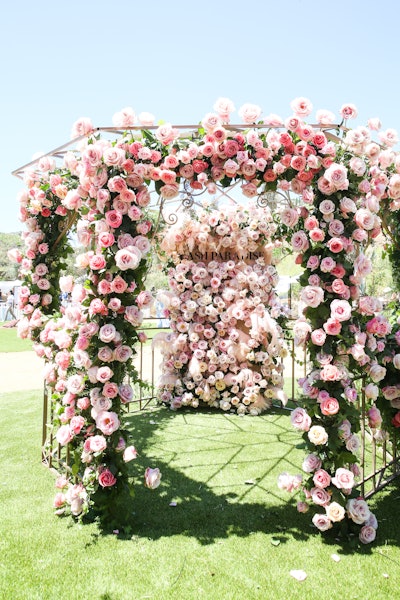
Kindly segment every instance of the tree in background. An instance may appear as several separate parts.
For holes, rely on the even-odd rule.
[[[24,245],[20,233],[0,233],[0,279],[10,281],[18,278],[18,264],[11,262],[7,255],[8,250],[15,248],[19,248],[23,249]]]

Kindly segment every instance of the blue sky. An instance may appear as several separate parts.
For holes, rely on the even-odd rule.
[[[337,114],[343,103],[353,102],[360,113],[355,125],[364,124],[369,117],[380,116],[384,128],[392,127],[400,131],[400,77],[398,31],[400,12],[397,0],[288,0],[284,1],[256,0],[252,2],[204,0],[198,3],[187,0],[149,0],[143,3],[132,0],[72,0],[65,2],[23,0],[7,3],[0,22],[1,129],[0,180],[1,232],[19,231],[22,227],[18,219],[17,193],[24,185],[10,173],[31,160],[34,152],[46,152],[69,141],[72,124],[81,116],[90,116],[95,126],[111,125],[113,113],[129,105],[137,112],[148,111],[160,119],[177,124],[198,123],[219,96],[232,99],[237,109],[246,102],[258,104],[266,115],[272,112],[285,117],[291,115],[290,100],[303,95],[311,100],[315,109],[326,108]]]

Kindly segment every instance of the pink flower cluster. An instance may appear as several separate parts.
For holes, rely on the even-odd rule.
[[[270,405],[272,398],[284,400],[281,358],[287,353],[281,328],[276,319],[282,316],[283,310],[278,301],[275,289],[278,279],[276,268],[270,263],[270,232],[274,230],[269,210],[251,207],[230,206],[219,210],[203,210],[196,218],[171,228],[161,243],[162,250],[177,263],[169,272],[170,292],[164,295],[173,333],[163,337],[163,372],[159,385],[159,398],[175,409],[187,405],[194,407],[205,404],[227,411],[233,409],[240,413],[258,414]]]

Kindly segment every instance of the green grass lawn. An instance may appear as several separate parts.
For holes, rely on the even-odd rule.
[[[297,514],[294,499],[276,488],[277,476],[283,471],[298,472],[304,452],[296,448],[300,436],[290,426],[288,412],[276,409],[260,417],[245,417],[208,411],[172,411],[162,408],[127,415],[140,455],[133,465],[138,477],[135,499],[125,509],[133,527],[128,535],[106,534],[94,523],[81,526],[53,515],[54,474],[41,465],[40,454],[42,397],[38,392],[0,394],[1,483],[0,598],[18,600],[142,600],[238,600],[301,599],[316,600],[397,598],[400,581],[400,521],[395,517],[400,495],[400,487],[396,482],[373,498],[372,507],[380,521],[376,543],[356,552],[330,535],[323,537],[310,526],[310,516]],[[142,473],[148,465],[162,470],[162,485],[151,492],[142,485]],[[309,577],[303,582],[296,581],[289,575],[290,569],[304,569]],[[334,562],[331,554],[338,554],[341,562]]]
[[[32,350],[32,344],[31,340],[22,339],[18,337],[17,332],[17,328],[3,328],[4,322],[0,322],[0,352],[18,352]]]

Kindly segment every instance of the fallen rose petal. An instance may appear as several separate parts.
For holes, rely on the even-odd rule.
[[[290,573],[291,576],[299,581],[303,581],[307,578],[307,574],[302,570],[291,570]]]
[[[383,577],[385,578],[389,578],[389,575],[387,573],[383,573]]]
[[[336,554],[332,554],[331,556],[332,560],[336,561],[334,562],[339,562],[341,560],[340,556],[339,556]]]
[[[281,545],[280,544],[280,540],[275,538],[272,538],[271,540],[271,544],[275,546]]]

